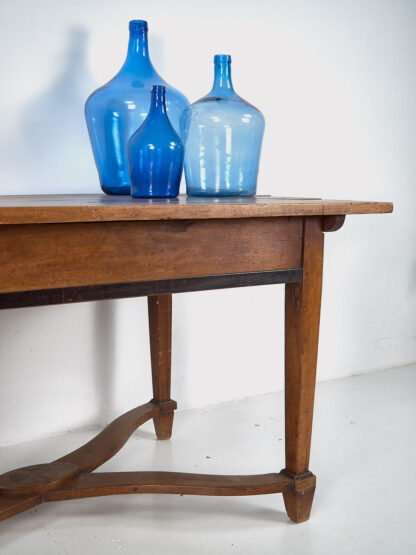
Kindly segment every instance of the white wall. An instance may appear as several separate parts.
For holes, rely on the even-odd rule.
[[[87,0],[67,2],[48,0],[0,0],[0,67],[1,73],[0,194],[94,192],[100,191],[83,118],[83,104],[89,93],[116,73],[124,59],[130,18],[148,19],[150,30],[150,49],[153,62],[165,79],[195,101],[209,90],[212,79],[212,58],[215,53],[233,54],[233,77],[237,92],[262,110],[267,120],[258,192],[282,196],[310,196],[395,201],[394,215],[351,216],[339,233],[327,234],[318,379],[324,380],[406,364],[416,360],[415,144],[416,46],[414,29],[416,9],[414,0],[217,1],[179,0],[175,2]],[[146,300],[138,299],[0,312],[0,444],[13,443],[103,422],[151,397]],[[195,407],[283,388],[283,286],[268,287],[177,295],[174,299],[173,396],[182,408]]]

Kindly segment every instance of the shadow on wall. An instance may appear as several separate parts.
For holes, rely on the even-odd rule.
[[[0,404],[6,425],[6,443],[31,440],[33,432],[28,425],[30,411],[37,411],[31,425],[36,431],[35,437],[45,437],[72,429],[107,424],[119,413],[116,396],[119,388],[124,394],[126,389],[116,387],[117,335],[117,319],[118,301],[105,301],[96,303],[86,303],[80,312],[72,311],[70,307],[61,307],[65,313],[53,307],[5,311],[2,315],[0,329],[8,334],[0,334],[1,362],[7,369],[4,375],[3,398],[0,391]],[[43,92],[35,97],[23,108],[16,139],[10,146],[10,157],[19,157],[20,164],[15,164],[16,170],[25,181],[24,192],[30,194],[92,192],[100,192],[84,116],[85,99],[97,87],[87,67],[88,32],[81,28],[73,28],[69,30],[66,55],[62,59],[60,71]],[[152,40],[152,51],[163,69],[163,39]],[[26,387],[26,381],[33,380],[33,368],[37,371],[35,392]],[[180,374],[177,395],[186,387],[186,377]],[[146,402],[138,390],[132,402],[138,404]],[[182,342],[177,347],[176,358],[186,344],[184,332]],[[141,362],[135,360],[131,372],[136,373],[135,365]],[[146,368],[146,379],[150,379],[150,368]],[[55,379],[50,384],[49,377],[52,373]],[[49,405],[47,399],[50,394],[52,401]],[[50,58],[54,56],[52,44]],[[131,407],[127,398],[126,407]]]
[[[30,186],[34,193],[63,193],[86,192],[86,187],[89,187],[88,192],[99,192],[99,186],[89,142],[84,115],[84,104],[89,94],[96,88],[86,62],[88,34],[83,28],[76,27],[69,29],[67,50],[63,60],[61,70],[55,81],[44,91],[23,108],[19,132],[20,156],[24,162],[20,171],[25,172],[24,179]]]
[[[109,423],[114,417],[116,335],[115,328],[117,301],[104,301],[99,303],[82,303],[76,306],[55,306],[1,311],[0,328],[0,366],[4,371],[0,373],[0,446],[63,433],[68,430],[79,429]]]
[[[17,164],[16,171],[21,172],[18,181],[24,183],[23,188],[26,194],[69,193],[101,193],[99,181],[90,145],[84,113],[84,106],[88,96],[99,86],[94,81],[87,65],[88,33],[83,27],[71,27],[68,33],[68,44],[61,66],[61,71],[53,82],[39,95],[33,98],[28,105],[22,108],[22,115],[17,133],[18,143],[11,146],[11,159],[24,160],[24,164]],[[152,49],[154,56],[162,71],[164,66],[163,41],[156,37],[152,37]],[[120,59],[120,69],[124,60]]]
[[[84,116],[84,105],[87,97],[96,87],[87,66],[88,33],[83,28],[75,27],[68,31],[66,52],[61,61],[59,72],[47,88],[22,108],[22,113],[15,140],[9,146],[9,159],[18,157],[21,164],[15,164],[16,171],[20,173],[19,180],[24,180],[23,191],[28,194],[65,193],[85,192],[87,185],[90,191],[100,192],[99,186]],[[77,364],[77,355],[71,357],[71,353],[62,349],[63,338],[72,336],[71,328],[78,327],[73,313],[72,317],[61,319],[52,306],[39,310],[30,308],[3,312],[0,329],[13,331],[11,336],[16,338],[12,345],[2,344],[2,363],[7,366],[6,387],[15,392],[12,399],[7,390],[3,392],[7,401],[2,403],[8,421],[9,413],[18,435],[20,427],[13,419],[22,419],[22,429],[27,426],[25,408],[32,391],[19,387],[19,382],[29,375],[32,356],[36,357],[35,367],[45,358],[45,372],[37,375],[48,391],[48,372],[62,373],[62,384],[68,383],[66,372],[68,360],[56,370],[54,366],[62,357],[69,356]],[[115,359],[115,315],[116,307],[114,302],[99,303],[88,303],[88,311],[81,312],[95,328],[87,335],[92,338],[93,367],[89,369],[93,378],[93,391],[85,391],[85,385],[92,382],[86,377],[79,385],[84,396],[92,395],[93,415],[75,419],[74,426],[78,428],[106,422],[111,411],[113,399],[112,390]],[[66,421],[62,431],[53,416],[50,420],[42,415],[37,417],[36,424],[39,429],[39,437],[60,433],[69,427]],[[75,352],[81,350],[80,356],[91,360],[89,350],[83,346],[74,344]],[[31,338],[19,357],[18,346],[20,336]],[[65,403],[72,394],[59,392],[63,397],[60,402]],[[51,44],[49,58],[54,56],[53,44]],[[58,404],[52,404],[51,411],[57,410]],[[39,334],[40,325],[46,332]],[[10,359],[8,351],[15,355]],[[54,395],[53,387],[49,394]],[[72,410],[69,405],[65,410]],[[88,178],[92,172],[93,179]]]

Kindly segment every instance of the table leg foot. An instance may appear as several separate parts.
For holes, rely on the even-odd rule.
[[[172,436],[173,416],[173,411],[172,414],[166,414],[162,416],[159,416],[153,419],[153,422],[155,426],[155,430],[157,439],[168,439]]]
[[[157,405],[160,410],[158,414],[153,417],[153,419],[156,435],[159,440],[165,440],[170,438],[172,433],[172,429],[174,416],[174,411],[177,407],[177,402],[171,399],[159,403],[156,399],[152,399],[151,403]]]
[[[159,440],[166,440],[170,438],[172,434],[172,431],[174,414],[172,411],[172,413],[164,415],[161,414],[153,419],[156,435]]]
[[[292,521],[296,523],[300,523],[308,520],[310,515],[312,505],[315,491],[316,481],[316,477],[311,473],[303,477],[296,477],[293,479],[291,487],[286,489],[283,493],[284,501],[287,514]]]

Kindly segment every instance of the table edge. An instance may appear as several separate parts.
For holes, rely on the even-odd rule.
[[[260,218],[285,217],[368,214],[391,213],[393,209],[393,203],[389,202],[355,201],[329,201],[324,200],[314,202],[267,204],[248,204],[234,205],[230,204],[214,205],[167,205],[136,206],[132,205],[102,206],[16,206],[0,207],[0,225],[98,222],[169,220]]]

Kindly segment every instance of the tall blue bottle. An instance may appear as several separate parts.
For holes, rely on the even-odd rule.
[[[260,111],[236,94],[231,81],[231,55],[215,55],[214,60],[215,71],[213,88],[205,97],[187,107],[181,116],[181,133],[185,148],[185,173],[188,195],[201,196],[251,196],[256,193],[257,179],[264,127],[264,118]]]
[[[165,86],[154,85],[152,89],[150,110],[145,120],[138,130],[131,137],[128,146],[128,162],[131,181],[131,196],[136,197],[178,197],[183,167],[184,151],[183,143],[173,127],[167,115],[165,96]]]
[[[133,133],[137,130],[148,114],[151,88],[153,84],[166,86],[166,104],[170,119],[176,130],[180,132],[179,120],[182,112],[188,104],[186,97],[170,86],[158,75],[149,58],[147,31],[147,22],[142,20],[134,20],[129,23],[130,34],[127,57],[123,66],[116,76],[105,85],[94,92],[87,100],[85,108],[86,119],[92,147],[102,189],[106,194],[125,195],[130,194],[130,182],[127,161],[127,143]]]

